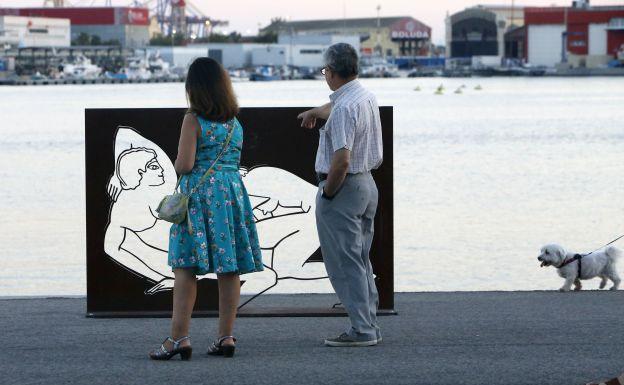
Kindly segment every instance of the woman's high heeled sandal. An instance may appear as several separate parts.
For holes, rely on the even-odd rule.
[[[189,346],[180,347],[180,343],[190,338],[189,336],[184,336],[177,340],[173,340],[171,337],[167,337],[163,342],[159,348],[149,353],[149,357],[153,360],[168,360],[175,356],[175,355],[180,354],[181,360],[190,360],[192,355],[192,348],[189,344]],[[168,341],[172,342],[173,346],[172,350],[170,351],[165,348],[164,343]]]
[[[208,355],[222,355],[229,358],[234,356],[235,350],[235,345],[223,345],[223,342],[228,339],[232,339],[234,343],[238,340],[232,336],[224,336],[216,340],[215,340],[209,348],[207,352]]]

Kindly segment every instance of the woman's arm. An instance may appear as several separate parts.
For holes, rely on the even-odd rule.
[[[177,158],[174,165],[175,169],[178,174],[185,174],[190,172],[194,166],[195,160],[197,140],[200,131],[199,127],[200,127],[198,120],[193,114],[187,113],[184,118],[182,125],[179,142]]]

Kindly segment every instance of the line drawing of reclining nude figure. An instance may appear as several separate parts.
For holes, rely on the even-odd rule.
[[[144,137],[131,127],[119,126],[115,135],[115,168],[108,184],[108,194],[112,198],[104,244],[106,253],[116,262],[135,275],[145,278],[155,285],[144,293],[149,295],[173,289],[174,276],[167,262],[170,223],[159,219],[155,210],[163,197],[174,190],[177,180],[177,176],[172,161],[158,145]],[[243,291],[254,294],[253,299],[278,285],[285,290],[296,290],[304,280],[309,291],[326,290],[329,286],[323,263],[307,263],[320,260],[320,252],[314,212],[317,187],[285,170],[267,166],[258,166],[248,169],[242,166],[240,171],[252,202],[254,218],[258,231],[266,271],[257,273],[243,285]],[[207,274],[197,279],[214,277],[214,274]],[[326,281],[315,286],[312,281]]]
[[[243,288],[246,293],[256,293],[239,307],[243,307],[258,296],[279,285],[278,290],[287,292],[300,291],[303,285],[307,292],[326,292],[330,287],[326,271],[321,257],[315,217],[316,198],[318,191],[317,187],[294,174],[282,169],[263,165],[250,168],[241,167],[240,171],[251,201],[265,268],[265,272],[253,273],[254,277],[247,281]]]

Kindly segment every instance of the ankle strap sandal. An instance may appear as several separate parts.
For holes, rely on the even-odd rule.
[[[233,342],[237,342],[236,338],[232,336],[224,336],[214,341],[208,349],[207,353],[208,355],[223,356],[229,358],[233,357],[235,352],[235,345],[223,345],[223,342],[231,338]]]
[[[191,359],[192,353],[192,348],[189,344],[189,346],[180,347],[180,343],[191,338],[188,336],[184,336],[177,340],[173,340],[169,335],[163,342],[159,348],[149,353],[149,357],[154,360],[168,360],[175,356],[175,355],[180,354],[181,360],[187,361]],[[168,341],[171,342],[173,346],[171,351],[167,350],[164,344]]]

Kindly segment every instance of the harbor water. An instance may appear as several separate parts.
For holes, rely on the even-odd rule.
[[[543,243],[556,242],[576,252],[588,252],[624,233],[624,78],[578,78],[362,79],[362,83],[377,95],[380,105],[394,106],[395,291],[552,290],[563,283],[552,268],[540,268],[536,258]],[[84,124],[84,108],[185,107],[183,83],[152,84],[88,85],[0,88],[0,254],[0,296],[45,295],[84,295],[86,291]],[[323,81],[247,82],[234,84],[242,107],[313,106],[327,102],[329,91]],[[599,287],[597,279],[584,285],[590,289]],[[441,83],[444,87],[443,94],[434,94]]]

